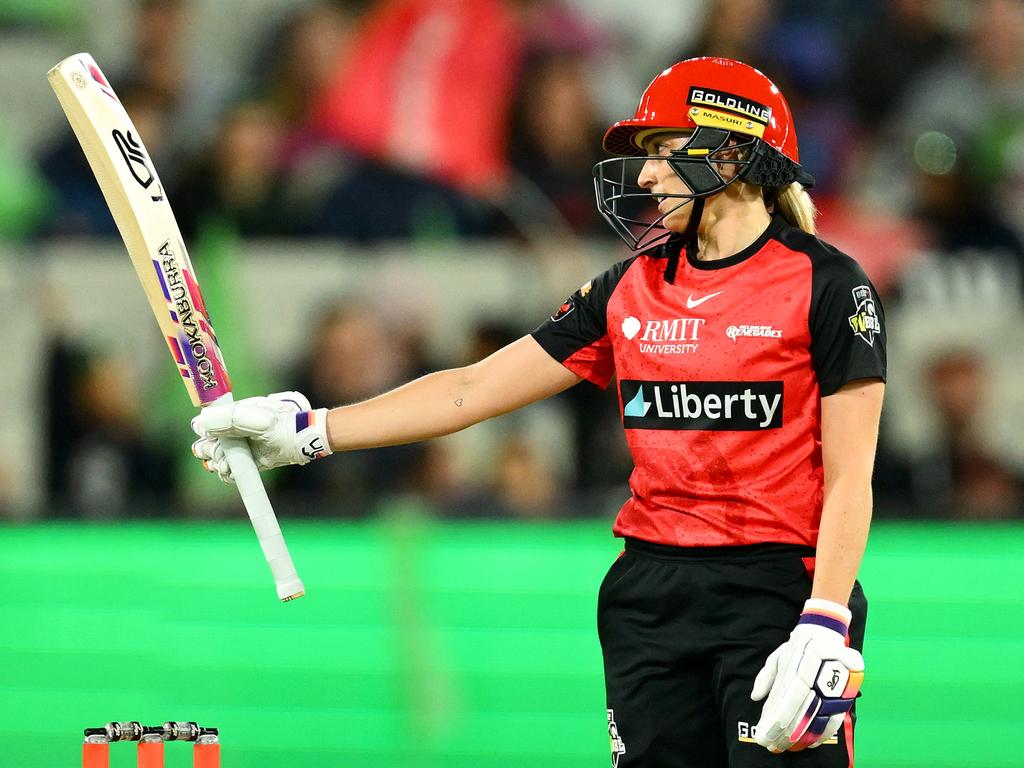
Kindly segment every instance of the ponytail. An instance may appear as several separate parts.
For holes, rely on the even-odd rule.
[[[793,182],[775,191],[774,202],[776,209],[790,225],[798,228],[811,235],[816,234],[815,220],[817,211],[811,197],[799,182]]]

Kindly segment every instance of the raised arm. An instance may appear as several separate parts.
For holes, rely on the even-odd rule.
[[[328,412],[327,433],[331,450],[340,451],[409,443],[456,432],[481,421],[509,412],[562,391],[582,380],[552,358],[531,336],[524,336],[481,361],[472,365],[429,374],[391,391],[360,403],[333,408]]]
[[[448,434],[563,391],[582,379],[554,359],[530,336],[523,337],[474,365],[432,373],[386,393],[357,404],[313,410],[303,394],[287,392],[206,408],[192,422],[200,439],[193,444],[193,453],[225,481],[234,482],[219,439],[223,437],[248,438],[257,466],[263,470],[290,464],[304,464],[333,452],[403,444]]]

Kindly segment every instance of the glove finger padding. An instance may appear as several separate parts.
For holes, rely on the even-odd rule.
[[[262,397],[253,397],[230,403],[206,406],[192,421],[193,431],[201,437],[260,437],[275,425],[276,421],[284,413],[296,414],[302,411],[308,411],[311,407],[307,398],[301,393],[293,391],[286,391]]]
[[[776,678],[778,661],[783,648],[778,648],[770,654],[764,665],[757,675],[755,679],[752,691],[750,696],[752,701],[759,701],[765,698],[769,693]]]
[[[285,392],[273,393],[267,396],[267,400],[272,400],[292,406],[295,413],[313,410],[310,402],[304,394],[296,391],[283,391]]]
[[[206,406],[192,421],[193,430],[201,437],[251,437],[259,434],[273,424],[276,416],[276,410],[282,406],[266,397],[253,397],[234,403]]]
[[[206,437],[195,441],[192,446],[193,455],[201,460],[203,468],[209,472],[218,474],[221,480],[232,485],[234,480],[222,446],[218,439]]]
[[[250,398],[235,404],[229,428],[219,431],[211,430],[211,434],[216,434],[220,436],[245,437],[259,438],[274,425],[279,416],[281,406],[275,403],[268,398]]]
[[[211,438],[203,437],[193,443],[192,448],[193,455],[197,458],[203,461],[224,458],[223,450],[219,442],[216,438]]]
[[[845,666],[848,671],[852,673],[856,672],[863,673],[864,669],[864,663],[862,654],[854,648],[846,646],[839,650],[837,654],[837,659]]]
[[[802,721],[809,712],[812,719],[817,713],[816,697],[808,684],[801,679],[799,669],[804,658],[802,649],[794,653],[783,653],[776,679],[769,694],[756,730],[756,740],[774,752],[783,752],[806,731],[807,723]]]
[[[207,466],[213,471],[217,473],[221,481],[227,484],[235,484],[233,474],[226,459],[207,462]]]
[[[204,406],[198,415],[191,420],[192,430],[200,437],[208,437],[212,435],[221,435],[231,427],[233,413],[235,406],[234,402],[225,404]]]

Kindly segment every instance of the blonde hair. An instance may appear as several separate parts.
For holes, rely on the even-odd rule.
[[[774,196],[774,204],[776,209],[790,225],[798,228],[811,235],[816,235],[815,219],[817,214],[817,210],[809,194],[799,182],[793,182],[776,190]]]

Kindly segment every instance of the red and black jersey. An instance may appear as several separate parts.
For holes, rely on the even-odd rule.
[[[816,545],[823,499],[820,400],[852,380],[886,378],[884,314],[874,288],[854,260],[775,215],[766,231],[751,245],[730,258],[701,262],[675,238],[653,251],[624,260],[580,288],[532,335],[547,352],[575,373],[603,387],[617,377],[620,410],[635,468],[630,478],[631,498],[624,504],[613,527],[617,535],[677,546],[711,546],[774,542]]]

